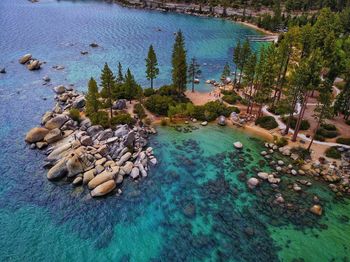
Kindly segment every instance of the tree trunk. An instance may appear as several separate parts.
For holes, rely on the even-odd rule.
[[[153,77],[149,80],[151,80],[151,87],[153,90]]]
[[[318,122],[317,125],[316,130],[315,128],[314,133],[307,149],[309,152],[310,150],[315,137],[316,133],[320,126],[320,124],[322,120],[322,116],[323,112],[322,111]]]
[[[298,118],[294,132],[292,139],[293,142],[295,142],[299,131],[300,129],[301,122],[302,120],[306,109],[308,97],[308,92],[306,92],[306,95],[305,93],[303,104],[300,112]]]

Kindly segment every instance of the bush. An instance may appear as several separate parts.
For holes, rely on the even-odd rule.
[[[332,147],[328,148],[325,152],[325,155],[330,158],[336,159],[340,159],[341,158],[341,154],[337,149],[337,147]]]
[[[145,120],[144,118],[144,123],[149,126],[149,124],[150,126],[152,122],[150,118],[146,118]]]
[[[347,120],[344,122],[348,125],[350,125],[350,119],[348,120]]]
[[[339,135],[338,131],[334,130],[329,130],[325,129],[322,127],[317,130],[316,134],[325,138],[334,138],[338,136]]]
[[[230,111],[230,115],[233,111],[234,112],[238,114],[240,113],[240,109],[239,108],[234,106],[231,106],[226,108]]]
[[[115,126],[116,125],[124,124],[131,125],[135,124],[135,119],[130,116],[130,114],[125,113],[121,113],[117,115],[112,117],[111,120],[111,125]]]
[[[145,103],[146,108],[152,112],[156,114],[166,116],[168,111],[169,107],[170,106],[175,104],[174,100],[170,97],[168,96],[164,96],[156,94],[151,96],[150,96]]]
[[[318,134],[316,134],[314,138],[314,139],[322,142],[325,141],[325,137],[322,136]]]
[[[91,114],[90,117],[90,119],[93,125],[100,125],[104,127],[105,128],[109,127],[109,114],[107,112],[103,111],[99,111],[99,112]]]
[[[133,112],[137,115],[139,119],[142,119],[146,117],[146,115],[145,111],[143,107],[140,103],[136,103],[138,104],[135,104]]]
[[[238,101],[238,97],[233,95],[225,95],[222,97],[223,101],[227,102],[227,103],[232,105],[236,103]]]
[[[278,127],[278,124],[272,116],[263,116],[256,119],[255,124],[260,126],[265,129],[270,130],[275,128]]]
[[[350,145],[350,138],[340,137],[338,138],[337,138],[336,142],[340,144],[349,145]]]
[[[277,137],[275,140],[275,144],[280,147],[283,147],[287,145],[288,143],[288,142],[287,138],[283,137]]]
[[[310,128],[310,124],[308,120],[303,119],[301,122],[300,126],[300,130],[308,130]],[[292,117],[290,122],[290,126],[292,129],[296,129],[295,128],[297,122],[297,118],[293,117]],[[288,117],[283,117],[282,120],[285,123],[289,122],[288,121]]]
[[[174,87],[170,85],[165,85],[161,87],[157,90],[157,94],[161,95],[162,96],[177,96],[178,94],[178,93]]]
[[[75,121],[80,122],[81,118],[80,120],[80,111],[78,109],[74,108],[73,108],[69,110],[69,116]]]
[[[337,130],[336,126],[332,124],[328,124],[324,123],[325,124],[321,124],[321,128],[322,128],[329,131],[335,131]]]
[[[156,91],[152,88],[147,88],[143,90],[143,93],[145,97],[148,97],[156,93]]]

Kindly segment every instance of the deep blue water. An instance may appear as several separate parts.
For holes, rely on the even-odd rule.
[[[25,0],[0,0],[0,66],[6,66],[7,74],[0,76],[0,261],[274,261],[278,260],[291,261],[295,258],[303,258],[307,261],[343,261],[349,252],[349,222],[343,217],[350,212],[346,203],[334,202],[331,194],[321,186],[317,191],[327,208],[326,214],[320,221],[309,215],[296,216],[265,204],[274,193],[268,188],[263,187],[254,194],[246,190],[245,181],[260,168],[267,168],[258,154],[262,148],[262,141],[235,130],[210,126],[188,133],[178,133],[172,128],[159,128],[159,135],[152,138],[151,143],[160,162],[151,172],[148,178],[138,183],[126,182],[123,186],[123,193],[121,197],[112,196],[102,199],[91,199],[88,190],[61,183],[52,183],[46,180],[46,172],[42,167],[44,156],[40,152],[30,150],[23,140],[27,130],[39,123],[42,114],[53,106],[51,86],[72,83],[80,90],[85,91],[87,79],[91,76],[98,77],[104,62],[108,62],[115,71],[118,61],[131,68],[139,82],[146,85],[144,74],[144,60],[149,44],[153,43],[158,56],[161,74],[155,85],[159,86],[170,81],[170,59],[174,33],[179,29],[184,31],[189,57],[196,56],[202,65],[203,79],[219,77],[224,62],[232,59],[232,49],[236,41],[256,32],[243,26],[226,21],[122,8],[116,5],[92,1],[42,1],[33,5]],[[29,52],[46,63],[40,71],[30,72],[17,62],[19,56]],[[236,152],[231,143],[239,139],[244,145],[244,152]],[[41,78],[47,74],[52,78],[52,84],[44,87]],[[55,65],[65,65],[65,70],[59,72],[51,68]],[[101,46],[95,50],[88,46],[92,42],[96,42]],[[84,49],[90,52],[85,57],[80,54]],[[301,199],[308,199],[313,195],[307,194]],[[204,85],[200,85],[201,90],[209,89]]]

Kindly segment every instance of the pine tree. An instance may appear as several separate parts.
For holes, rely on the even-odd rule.
[[[124,92],[125,96],[125,99],[128,99],[131,103],[131,100],[139,97],[141,92],[141,88],[136,82],[129,68],[128,67],[125,77],[125,81],[123,85]]]
[[[158,76],[159,72],[158,64],[156,54],[154,50],[152,45],[150,45],[147,58],[145,59],[146,63],[146,76],[149,81],[150,79],[151,87],[152,89],[153,87],[153,80]]]
[[[182,33],[180,29],[176,35],[175,43],[174,43],[172,55],[172,75],[173,85],[176,90],[180,93],[182,93],[186,91],[187,76],[187,71],[186,54],[184,38]]]
[[[239,39],[238,42],[235,48],[234,47],[233,56],[233,61],[235,64],[234,82],[235,84],[237,80],[237,73],[238,65],[240,61],[241,53],[241,44]]]
[[[91,78],[88,83],[88,91],[85,97],[86,99],[86,114],[88,115],[92,115],[98,112],[98,111],[100,107],[100,103],[98,99],[99,97],[97,82],[93,79],[95,78]]]
[[[188,73],[189,83],[191,83],[192,87],[192,92],[194,92],[195,77],[196,79],[201,73],[200,66],[197,62],[195,58],[193,57],[191,60],[191,62],[188,69]]]
[[[240,70],[240,74],[238,82],[240,85],[244,69],[246,63],[248,59],[251,54],[252,51],[251,50],[250,44],[248,40],[246,40],[243,44],[240,51],[239,56],[239,61],[237,65],[238,69]]]
[[[116,81],[118,84],[123,83],[124,79],[123,73],[122,70],[122,66],[120,62],[118,64],[118,72],[117,76]]]
[[[101,78],[102,83],[101,84],[102,87],[101,92],[101,97],[105,98],[105,106],[110,109],[110,117],[114,116],[113,115],[113,109],[112,111],[113,102],[113,89],[115,85],[115,78],[107,63],[106,62],[102,71]]]
[[[230,76],[231,72],[230,67],[228,63],[229,62],[226,62],[222,73],[221,75],[221,79],[225,80],[226,78]]]
[[[244,79],[243,79],[248,89],[247,92],[248,98],[247,113],[249,112],[250,108],[252,105],[253,85],[255,79],[256,69],[257,60],[257,56],[254,52],[248,59],[244,70]]]

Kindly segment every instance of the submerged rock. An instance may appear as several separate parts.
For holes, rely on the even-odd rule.
[[[237,141],[238,142],[234,142],[233,144],[236,149],[242,149],[243,148],[243,144],[241,142]]]
[[[323,210],[321,206],[319,205],[315,205],[310,208],[310,212],[318,216],[321,216],[323,212]]]
[[[257,178],[252,177],[253,178],[249,178],[247,182],[248,187],[251,189],[254,189],[257,185],[258,187],[259,181]]]

